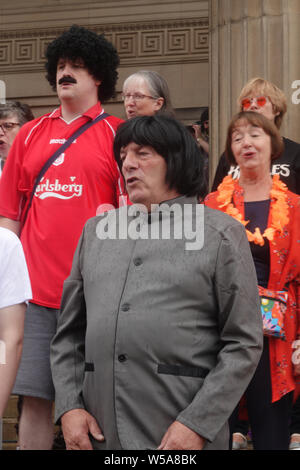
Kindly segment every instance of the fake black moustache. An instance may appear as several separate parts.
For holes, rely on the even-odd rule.
[[[61,85],[63,83],[71,83],[75,84],[77,83],[75,79],[76,78],[74,78],[70,76],[65,76],[60,79],[59,80],[58,84]]]

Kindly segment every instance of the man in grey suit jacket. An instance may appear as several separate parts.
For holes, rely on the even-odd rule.
[[[87,222],[77,248],[70,277],[65,281],[58,329],[52,344],[52,370],[56,393],[56,419],[61,419],[67,449],[152,449],[167,450],[228,449],[229,439],[227,421],[251,379],[260,357],[262,346],[262,326],[254,265],[243,226],[231,217],[197,203],[204,188],[203,166],[196,143],[182,125],[173,119],[164,116],[137,117],[123,124],[117,132],[114,147],[115,157],[122,171],[132,206],[109,211]]]

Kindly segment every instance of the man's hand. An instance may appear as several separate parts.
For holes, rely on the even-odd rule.
[[[161,442],[157,450],[202,450],[205,444],[205,440],[198,434],[186,426],[177,421],[175,421],[168,429],[163,437]]]
[[[88,435],[90,433],[97,441],[104,441],[104,437],[94,417],[83,409],[74,409],[65,413],[61,418],[62,428],[67,450],[93,450],[91,442]]]

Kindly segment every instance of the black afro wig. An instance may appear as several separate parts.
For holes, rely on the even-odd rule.
[[[94,78],[101,81],[98,91],[99,100],[102,102],[106,101],[115,95],[115,88],[118,76],[117,69],[119,62],[119,58],[116,50],[112,44],[106,40],[103,34],[99,35],[83,27],[75,25],[54,40],[48,46],[46,52],[46,69],[47,73],[46,77],[53,89],[56,90],[56,82],[57,64],[60,58],[64,58],[73,61],[79,58],[83,60],[85,66]]]

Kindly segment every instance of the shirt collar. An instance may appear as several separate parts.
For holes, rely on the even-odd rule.
[[[182,195],[175,198],[169,200],[163,201],[157,206],[162,208],[160,209],[168,211],[168,208],[170,211],[171,206],[174,204],[178,204],[182,206],[184,206],[186,204],[197,204],[198,202],[197,197],[195,196],[191,196],[189,197],[185,195]]]
[[[139,216],[139,217],[147,219],[152,216],[155,216],[155,214],[170,213],[172,210],[172,206],[176,204],[182,206],[183,208],[185,204],[198,204],[197,196],[190,196],[192,197],[184,196],[179,196],[169,200],[163,201],[159,204],[155,204],[153,210],[150,212],[144,212],[142,209],[145,207],[143,205],[135,204],[128,206],[131,214],[134,217]]]
[[[95,118],[104,112],[104,110],[102,107],[100,102],[98,101],[97,103],[81,115],[81,117],[84,116],[91,120]],[[53,118],[53,119],[57,118],[61,118],[62,116],[61,109],[61,105],[60,107],[54,110],[49,116],[49,118]]]

